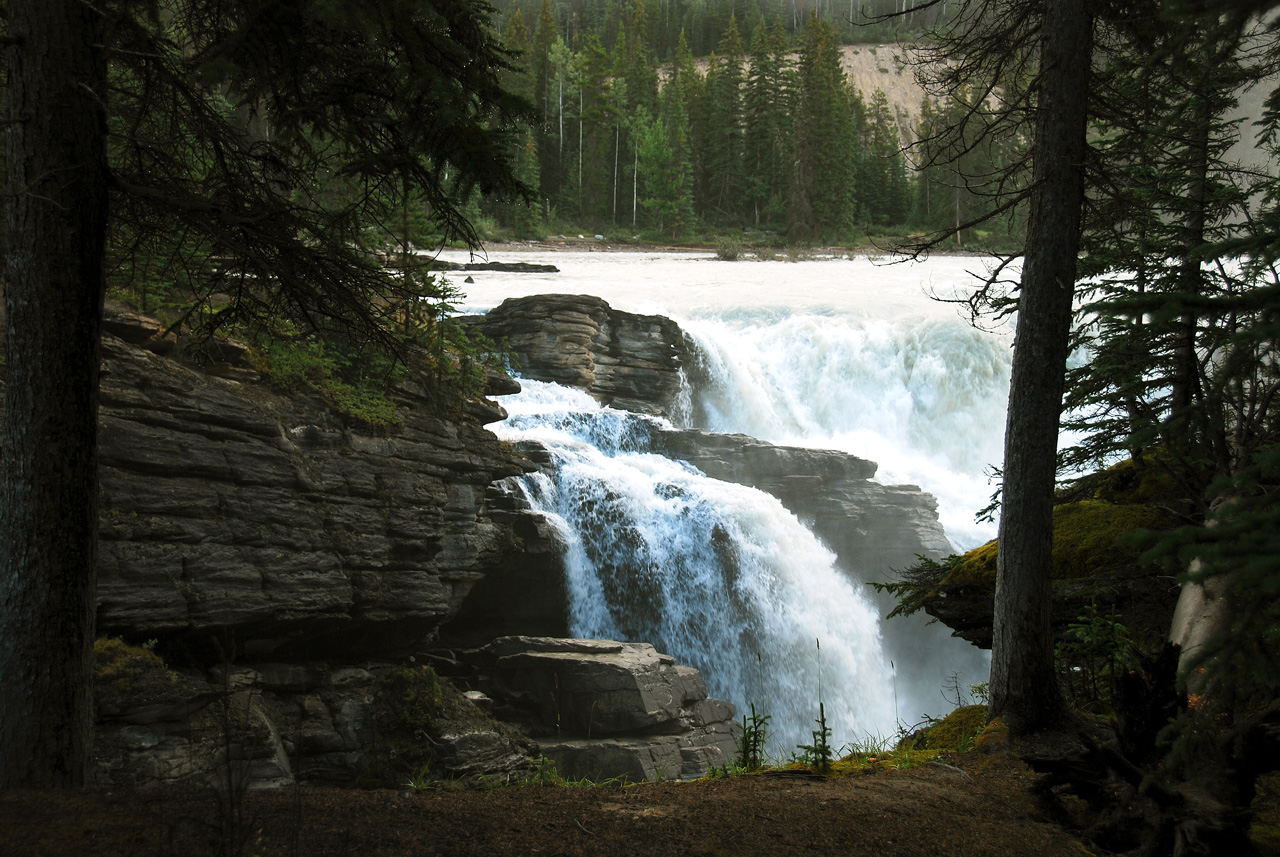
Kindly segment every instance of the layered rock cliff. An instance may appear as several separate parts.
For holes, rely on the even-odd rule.
[[[148,644],[144,651],[110,638],[100,641],[96,781],[107,786],[201,779],[224,767],[242,782],[262,786],[296,781],[403,786],[407,776],[520,776],[540,751],[526,736],[488,717],[483,694],[461,695],[422,663],[435,663],[470,684],[490,681],[480,672],[492,665],[482,653],[440,649],[441,643],[481,645],[507,633],[565,635],[567,622],[560,544],[545,520],[530,511],[508,482],[537,465],[482,427],[504,414],[493,402],[468,402],[450,416],[439,414],[411,380],[397,390],[399,425],[387,430],[360,429],[334,414],[318,399],[279,396],[265,388],[233,342],[216,348],[216,363],[203,369],[164,356],[179,347],[155,322],[116,308],[109,312],[103,344],[100,450],[101,525],[98,634]],[[638,719],[636,729],[612,729],[602,750],[588,732],[562,761],[604,776],[700,775],[732,749],[731,706],[709,702],[695,671],[680,667],[682,694],[660,735],[648,735],[649,691],[616,704],[621,719]],[[652,651],[643,657],[593,658],[590,669],[644,688],[659,687],[677,668]],[[507,643],[500,673],[510,685],[520,645]],[[518,384],[493,382],[493,392],[513,392]],[[171,670],[151,653],[153,648],[179,667]]]
[[[534,467],[471,419],[444,419],[406,395],[399,428],[383,434],[347,428],[318,402],[275,396],[259,385],[217,378],[110,336],[104,342],[100,443],[101,529],[98,625],[101,633],[198,645],[215,636],[247,657],[274,658],[409,654],[429,640],[488,571],[521,556],[539,536],[538,524],[506,508],[494,519],[489,486]]]

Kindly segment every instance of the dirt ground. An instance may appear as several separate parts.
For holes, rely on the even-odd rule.
[[[244,801],[239,850],[223,850],[228,840],[219,833],[221,813],[211,792],[79,793],[0,792],[0,854],[30,857],[234,854],[275,855],[611,855],[842,855],[846,857],[977,857],[984,855],[1034,855],[1038,857],[1077,857],[1088,852],[1062,830],[1040,818],[1028,788],[1034,777],[1013,757],[968,754],[945,764],[930,762],[911,768],[820,778],[801,772],[778,772],[696,782],[593,787],[532,785],[483,790],[452,788],[418,792],[287,789],[249,793]]]

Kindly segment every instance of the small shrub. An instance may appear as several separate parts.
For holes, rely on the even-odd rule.
[[[345,351],[341,346],[314,338],[287,339],[263,340],[256,349],[256,368],[273,388],[288,394],[317,393],[337,413],[373,427],[385,427],[398,422],[394,404],[388,396],[389,385],[403,374],[403,368],[382,357]]]
[[[94,642],[94,704],[97,717],[110,717],[115,716],[135,705],[158,701],[167,701],[180,696],[183,691],[181,678],[166,666],[161,658],[149,649],[128,644],[118,638],[99,638]]]
[[[441,706],[442,692],[439,680],[434,671],[428,666],[403,665],[391,671],[383,678],[380,693],[380,699],[384,707],[385,717],[381,726],[389,731],[406,731],[416,733],[430,728]]]
[[[163,668],[163,661],[147,646],[131,646],[119,638],[100,638],[94,641],[95,680],[108,681],[137,676],[157,667]]]
[[[1055,661],[1069,698],[1076,709],[1095,714],[1111,713],[1119,691],[1119,682],[1123,675],[1138,668],[1138,659],[1127,628],[1119,622],[1119,614],[1101,613],[1095,603],[1088,606],[1075,623],[1069,624],[1055,650]]]
[[[717,259],[724,261],[737,261],[740,257],[742,250],[741,245],[735,241],[727,240],[719,243],[715,251]]]
[[[363,787],[397,787],[412,779],[426,780],[435,761],[434,747],[430,739],[433,725],[440,712],[443,694],[439,679],[429,666],[402,665],[385,674],[380,680],[375,701],[375,721],[380,739],[356,783]]]
[[[812,744],[806,745],[799,745],[798,749],[804,751],[803,757],[810,766],[821,773],[830,773],[834,755],[830,743],[831,731],[826,722],[824,705],[820,700],[819,709],[819,718],[815,721],[819,728],[812,732]]]
[[[738,765],[748,771],[756,771],[763,765],[768,734],[768,724],[771,719],[771,715],[758,712],[752,702],[750,717],[743,715],[742,728],[739,743]]]

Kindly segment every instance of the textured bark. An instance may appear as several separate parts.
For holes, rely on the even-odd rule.
[[[92,716],[90,698],[97,519],[96,443],[99,329],[102,310],[107,187],[104,103],[106,72],[99,15],[81,0],[9,0],[7,11],[8,33],[17,43],[9,49],[5,283],[7,376],[3,425],[3,481],[0,487],[0,741],[0,787],[75,786],[84,781]]]
[[[1004,482],[998,558],[990,696],[992,717],[1003,717],[1012,729],[1029,730],[1055,721],[1063,706],[1055,679],[1051,627],[1051,551],[1053,491],[1056,473],[1056,449],[1070,328],[1083,195],[1086,117],[1092,22],[1084,0],[1047,0],[1041,30],[1042,69],[1034,143],[1034,180],[1014,350],[1005,445]]]

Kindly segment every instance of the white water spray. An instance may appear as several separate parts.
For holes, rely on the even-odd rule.
[[[995,524],[973,521],[993,490],[985,470],[1001,461],[1011,352],[1011,331],[989,333],[973,329],[954,307],[929,296],[960,297],[972,290],[988,263],[973,257],[934,257],[922,263],[887,265],[866,257],[798,262],[720,262],[704,253],[520,252],[519,259],[559,265],[557,274],[510,274],[477,272],[467,290],[467,310],[481,312],[509,297],[551,292],[595,295],[626,311],[667,314],[692,336],[704,357],[703,373],[692,390],[696,427],[745,433],[774,443],[841,450],[878,462],[877,482],[918,485],[939,499],[939,517],[954,545],[964,551],[995,537]]]
[[[559,522],[569,547],[566,560],[571,607],[571,633],[578,636],[646,641],[701,670],[713,696],[770,713],[778,749],[808,742],[820,692],[836,740],[891,733],[895,725],[890,692],[892,673],[881,648],[876,611],[850,580],[835,569],[835,558],[776,498],[751,488],[710,479],[692,467],[645,451],[656,421],[600,407],[586,395],[551,384],[525,381],[525,392],[503,401],[512,416],[499,430],[506,439],[537,439],[551,448],[554,463],[549,472],[525,478],[533,506]],[[815,640],[821,640],[823,665],[815,655]]]

